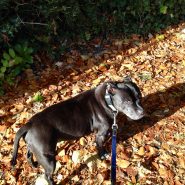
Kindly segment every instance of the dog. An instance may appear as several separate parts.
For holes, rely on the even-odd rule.
[[[50,185],[54,184],[52,176],[55,169],[56,161],[55,159],[57,142],[61,141],[78,139],[95,131],[96,131],[96,144],[99,156],[102,158],[106,155],[103,145],[106,135],[113,122],[113,112],[116,111],[124,114],[129,118],[133,120],[138,120],[144,117],[144,110],[141,104],[141,93],[137,85],[132,81],[130,77],[126,77],[123,81],[118,82],[113,81],[105,82],[93,89],[84,92],[68,100],[53,105],[34,115],[24,126],[20,128],[16,134],[11,164],[14,167],[16,163],[19,141],[22,136],[27,144],[27,157],[29,162],[36,167],[36,163],[33,159],[33,154],[34,154],[38,163],[44,168],[46,179]],[[107,95],[109,98],[109,103],[107,100]]]

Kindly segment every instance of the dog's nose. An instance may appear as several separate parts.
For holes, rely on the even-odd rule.
[[[136,111],[141,114],[144,112],[143,108],[140,108]]]
[[[144,110],[145,109],[141,108],[137,110],[138,114],[139,114],[143,117],[145,114]]]

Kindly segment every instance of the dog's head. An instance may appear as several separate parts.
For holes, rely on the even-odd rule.
[[[137,120],[142,118],[144,115],[144,110],[141,104],[141,100],[142,96],[140,91],[137,85],[133,82],[132,81],[130,77],[126,77],[122,82],[109,82],[107,86],[107,91],[111,96],[112,102],[114,107],[120,112],[121,112],[131,119],[133,120]]]

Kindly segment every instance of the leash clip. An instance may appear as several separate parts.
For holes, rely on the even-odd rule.
[[[118,125],[116,123],[116,117],[118,113],[118,110],[117,110],[113,112],[114,119],[112,127],[113,130],[117,130],[118,129]]]

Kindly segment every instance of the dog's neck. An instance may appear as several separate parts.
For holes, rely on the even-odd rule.
[[[109,106],[107,104],[105,98],[106,91],[107,85],[108,84],[104,83],[100,85],[95,89],[95,97],[101,105],[99,106],[102,106],[104,110],[109,117],[113,119],[113,113]]]

